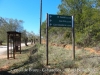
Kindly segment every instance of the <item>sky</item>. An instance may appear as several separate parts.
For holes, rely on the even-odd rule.
[[[11,18],[15,19],[22,20],[24,21],[23,25],[24,29],[28,31],[29,32],[33,31],[36,35],[39,35],[40,23],[40,0],[0,0],[0,17],[7,18]],[[55,14],[59,11],[58,6],[61,2],[61,0],[42,0],[42,23],[45,19],[46,21],[46,13],[51,14]]]

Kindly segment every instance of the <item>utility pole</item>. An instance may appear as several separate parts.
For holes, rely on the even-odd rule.
[[[40,0],[40,45],[41,43],[41,30],[42,18],[42,0]]]

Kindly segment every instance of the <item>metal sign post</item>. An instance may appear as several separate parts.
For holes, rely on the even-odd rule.
[[[73,49],[72,47],[73,51],[73,60],[75,60],[75,36],[74,23],[74,17],[72,15],[72,43]]]
[[[72,46],[73,52],[73,61],[75,58],[75,38],[74,25],[74,17],[72,16],[56,15],[48,14],[47,12],[47,16],[46,19],[47,17],[46,22],[47,22],[46,27],[46,58],[47,60],[46,65],[48,65],[48,26],[53,27],[68,27],[72,28],[72,44],[73,48]]]

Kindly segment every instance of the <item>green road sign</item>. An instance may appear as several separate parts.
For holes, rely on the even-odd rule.
[[[60,15],[55,15],[49,14],[48,18],[50,18],[48,20],[49,26],[56,27],[72,27],[72,16],[68,16]]]

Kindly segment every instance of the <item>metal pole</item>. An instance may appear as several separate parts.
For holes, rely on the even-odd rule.
[[[46,64],[48,67],[48,14],[47,12],[46,23],[47,21],[46,28],[46,57],[47,61]]]
[[[75,60],[75,37],[74,24],[74,19],[72,15],[72,40],[73,52],[73,60]]]
[[[41,30],[42,18],[42,0],[40,0],[40,45],[41,43]]]

